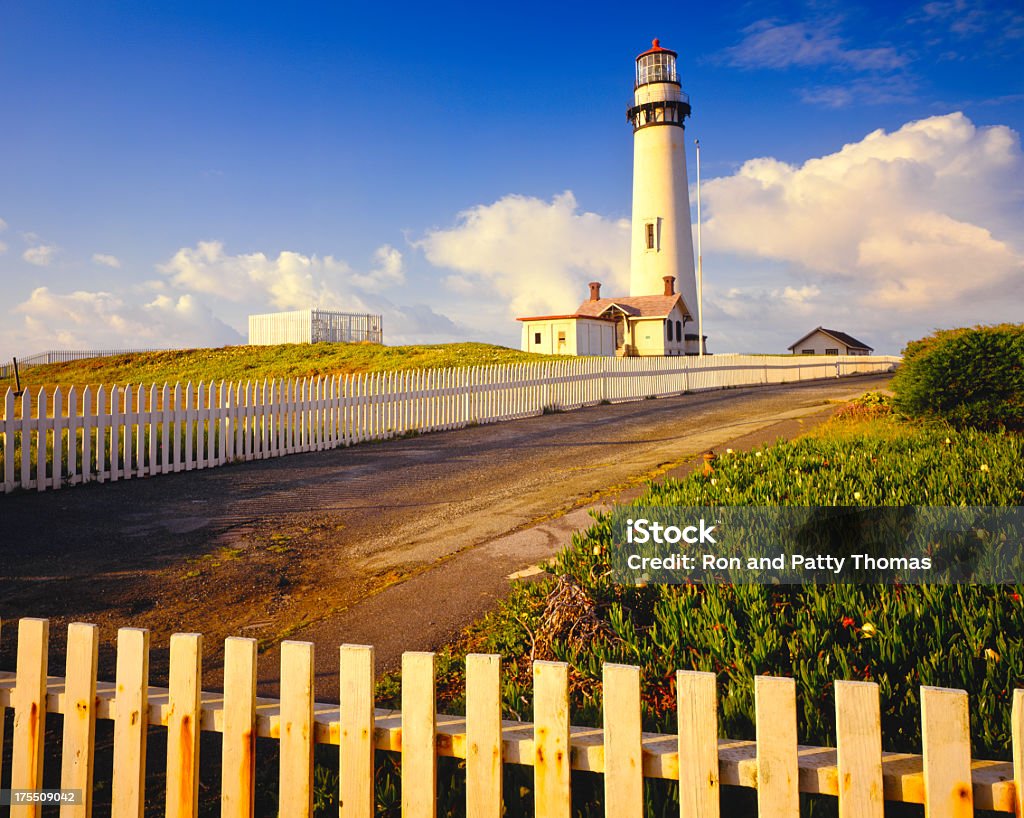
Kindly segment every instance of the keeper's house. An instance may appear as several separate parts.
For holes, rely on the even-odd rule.
[[[685,331],[684,326],[693,321],[681,296],[674,291],[674,277],[665,276],[663,295],[624,296],[602,299],[598,282],[590,283],[590,298],[582,303],[573,314],[524,317],[518,319],[522,324],[522,350],[550,354],[628,357],[637,356],[676,356],[697,353],[697,334]]]
[[[248,316],[248,344],[253,345],[268,345],[290,343],[348,342],[363,342],[383,343],[381,315],[365,314],[354,314],[316,309],[301,310]]]
[[[815,355],[870,355],[874,350],[849,334],[840,331],[824,328],[819,326],[790,346],[789,350],[794,354]]]

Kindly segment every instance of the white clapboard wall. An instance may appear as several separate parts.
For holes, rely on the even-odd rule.
[[[28,391],[17,397],[9,388],[3,398],[0,425],[0,473],[5,494],[19,488],[42,491],[94,481],[111,482],[350,445],[364,441],[498,422],[608,402],[620,402],[732,387],[783,383],[889,371],[900,359],[892,356],[771,356],[717,355],[700,358],[596,358],[447,369],[427,369],[285,380],[137,386],[108,386]]]

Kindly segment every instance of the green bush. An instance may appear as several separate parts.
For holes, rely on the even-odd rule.
[[[1003,324],[996,326],[942,330],[906,346],[903,363],[892,382],[898,410],[914,417],[939,417],[961,427],[1024,429],[1024,324]]]

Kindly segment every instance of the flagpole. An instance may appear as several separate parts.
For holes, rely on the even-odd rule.
[[[698,355],[703,357],[705,349],[703,329],[702,288],[703,283],[702,266],[701,225],[701,209],[700,176],[701,167],[700,158],[700,144],[699,139],[695,139],[696,151],[697,183],[697,258],[698,262],[697,277],[697,294],[698,302],[697,306],[698,318]]]

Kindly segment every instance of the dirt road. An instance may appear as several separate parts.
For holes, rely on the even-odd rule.
[[[204,632],[207,684],[217,681],[223,637],[242,634],[259,638],[268,652],[260,667],[266,688],[274,686],[275,646],[283,638],[311,639],[319,644],[318,673],[330,677],[340,641],[377,643],[383,666],[393,665],[401,650],[433,647],[487,609],[507,585],[507,575],[552,554],[587,517],[578,510],[612,491],[638,485],[704,451],[745,436],[775,436],[776,424],[822,415],[827,403],[884,386],[889,376],[868,376],[787,386],[738,389],[611,406],[387,442],[155,478],[0,497],[0,618],[7,620],[0,648],[0,667],[13,668],[12,618],[41,615],[51,619],[51,674],[62,674],[64,627],[73,620],[101,625],[101,677],[112,678],[115,628],[129,625],[153,630],[153,680],[165,676],[167,639],[174,630]],[[555,519],[575,508],[576,514],[561,522]]]

